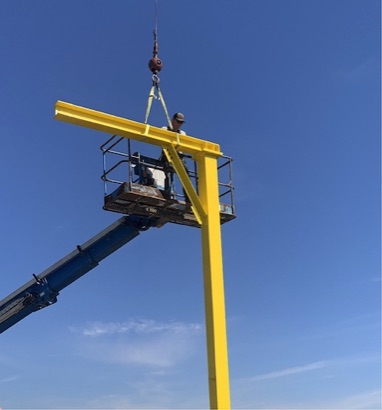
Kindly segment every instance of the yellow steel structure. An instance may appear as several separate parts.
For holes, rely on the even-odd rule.
[[[104,132],[162,147],[173,166],[192,204],[194,213],[201,225],[204,277],[205,306],[208,362],[210,409],[230,409],[230,393],[224,291],[223,269],[222,256],[217,161],[222,155],[218,144],[130,120],[64,102],[58,101],[55,106],[55,118],[67,122]],[[198,182],[199,196],[196,192],[177,152],[189,153],[198,164],[199,177]]]

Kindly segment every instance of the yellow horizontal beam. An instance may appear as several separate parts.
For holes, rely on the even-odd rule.
[[[173,146],[178,151],[197,156],[204,153],[217,158],[223,155],[218,144],[173,132],[146,124],[137,122],[127,119],[76,105],[61,101],[57,101],[55,108],[55,119],[108,133],[163,147]]]

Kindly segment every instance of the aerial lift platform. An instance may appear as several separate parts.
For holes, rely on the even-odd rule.
[[[171,171],[172,179],[169,193],[165,189],[165,167],[162,160],[157,159],[142,155],[138,152],[132,150],[132,141],[128,141],[127,148],[125,138],[114,135],[101,146],[104,168],[101,178],[104,182],[104,210],[124,214],[157,219],[157,227],[167,222],[194,227],[201,226],[193,211],[191,203],[185,195],[180,181],[176,174]],[[220,178],[219,183],[219,198],[220,222],[223,224],[235,218],[232,176],[232,157],[222,156],[218,169]],[[183,165],[187,162],[188,175],[196,191],[198,190],[198,175],[197,164],[190,155],[182,154]]]

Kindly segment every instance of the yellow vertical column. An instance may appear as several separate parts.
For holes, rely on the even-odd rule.
[[[201,229],[202,237],[205,303],[208,365],[210,404],[210,409],[230,409],[230,399],[229,376],[225,309],[223,270],[221,238],[217,160],[215,156],[209,156],[205,154],[201,154],[198,159],[199,183],[199,196],[207,215],[203,216]]]

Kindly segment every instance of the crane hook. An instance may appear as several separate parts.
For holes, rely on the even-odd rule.
[[[157,39],[157,35],[156,28],[153,32],[154,37],[154,41],[153,56],[149,61],[148,65],[151,72],[155,75],[157,75],[159,71],[161,71],[163,65],[162,61],[158,56],[159,47]]]

